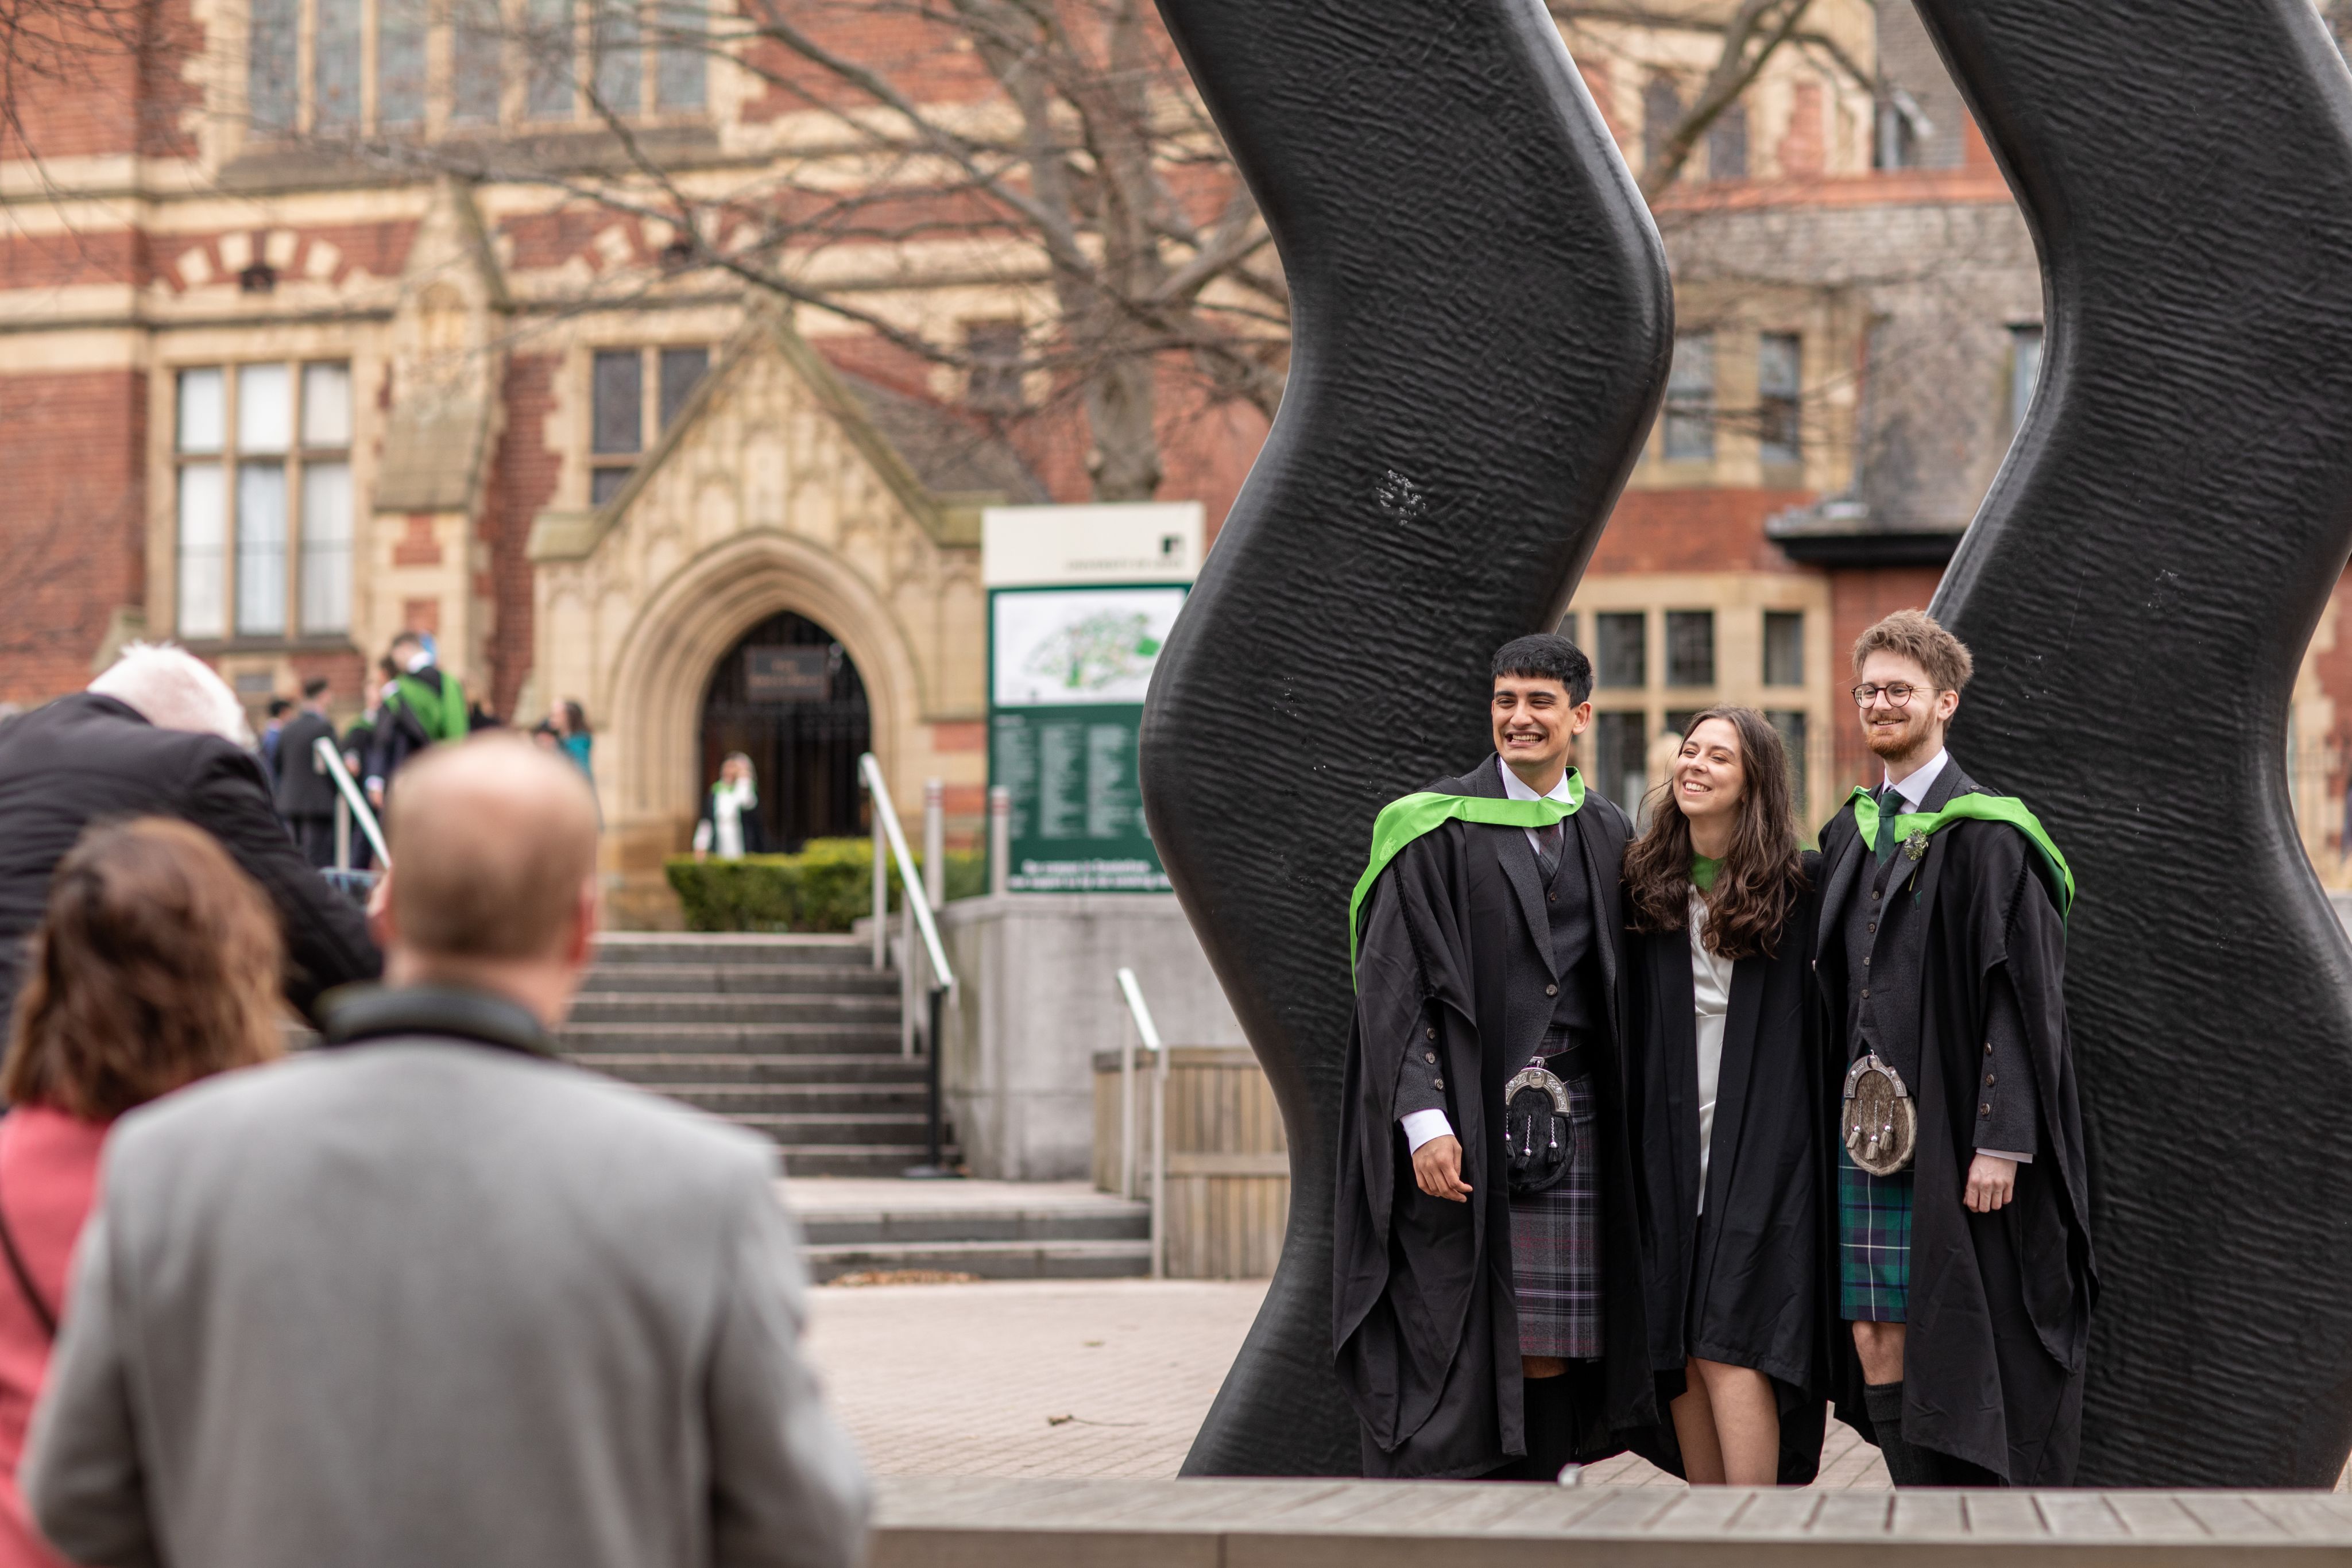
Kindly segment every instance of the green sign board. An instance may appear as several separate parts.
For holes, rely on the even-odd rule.
[[[990,777],[1011,794],[1010,852],[1005,884],[1010,892],[1167,892],[1171,885],[1145,829],[1138,778],[1137,751],[1143,697],[1158,654],[1184,601],[1185,587],[1161,584],[1000,588],[990,591]]]

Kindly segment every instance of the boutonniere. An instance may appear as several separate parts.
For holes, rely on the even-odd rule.
[[[1916,830],[1902,842],[1902,849],[1908,859],[1916,862],[1923,858],[1928,847],[1928,839],[1924,831]]]

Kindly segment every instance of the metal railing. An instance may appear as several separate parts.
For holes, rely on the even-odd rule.
[[[321,735],[314,741],[314,754],[335,784],[338,791],[335,831],[337,870],[351,870],[350,835],[352,823],[356,821],[371,847],[379,868],[389,868],[391,858],[376,818],[361,789],[352,777],[332,737]]]
[[[960,1173],[942,1165],[941,1045],[943,1001],[957,983],[942,946],[925,881],[910,852],[877,758],[871,752],[861,755],[858,769],[871,801],[874,843],[873,880],[874,958],[877,970],[887,968],[888,859],[895,857],[905,895],[902,947],[903,1001],[911,1001],[918,959],[928,961],[929,977],[926,1041],[929,1094],[928,1161],[903,1173],[910,1178],[952,1177]],[[902,1053],[912,1055],[913,1043],[912,1009],[902,1005]]]
[[[1137,1166],[1137,1109],[1135,1089],[1135,1052],[1139,1042],[1153,1053],[1151,1085],[1151,1139],[1150,1185],[1150,1277],[1163,1278],[1165,1262],[1166,1105],[1169,1056],[1132,968],[1123,967],[1116,972],[1117,984],[1127,1008],[1131,1026],[1123,1043],[1121,1061],[1121,1195],[1133,1199],[1139,1177]]]

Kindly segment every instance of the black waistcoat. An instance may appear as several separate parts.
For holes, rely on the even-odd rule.
[[[1597,929],[1582,867],[1570,860],[1577,844],[1563,834],[1563,852],[1558,856],[1555,873],[1546,889],[1550,938],[1558,969],[1558,990],[1549,1027],[1581,1031],[1591,1030],[1598,1019],[1601,983],[1596,947]]]

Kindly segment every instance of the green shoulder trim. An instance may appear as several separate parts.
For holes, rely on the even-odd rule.
[[[394,685],[404,705],[412,712],[429,740],[439,741],[464,739],[468,732],[468,717],[463,687],[457,678],[443,671],[441,690],[438,694],[415,675],[404,673],[395,677]]]
[[[1349,905],[1349,953],[1352,976],[1360,936],[1363,904],[1381,873],[1407,845],[1452,820],[1484,825],[1537,828],[1552,826],[1575,814],[1582,806],[1586,792],[1579,772],[1571,767],[1567,772],[1568,798],[1564,802],[1548,798],[1531,800],[1418,792],[1389,803],[1376,818],[1368,865],[1355,885]]]
[[[2040,867],[2063,919],[2069,917],[2076,889],[2074,876],[2064,857],[2033,813],[2018,798],[1980,793],[1956,796],[1937,811],[1897,814],[1892,825],[1892,843],[1900,845],[1915,837],[1930,837],[1958,821],[2003,822],[2020,831],[2038,853]],[[1858,786],[1852,796],[1856,823],[1864,846],[1876,850],[1881,817],[1876,801],[1869,790]]]
[[[459,679],[445,671],[443,698],[444,739],[461,740],[467,737],[470,727],[468,705],[464,687]]]

